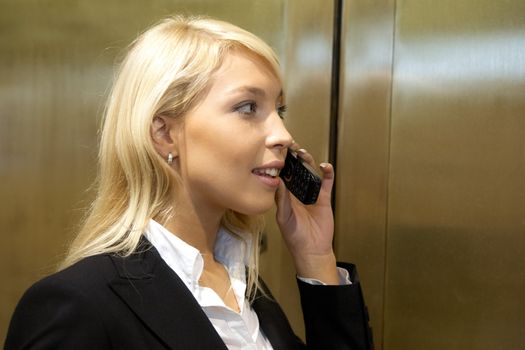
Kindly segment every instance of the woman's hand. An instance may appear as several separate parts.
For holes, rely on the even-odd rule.
[[[293,258],[297,273],[301,277],[317,279],[327,284],[339,284],[339,280],[336,265],[336,261],[332,246],[334,226],[333,214],[331,204],[331,195],[334,179],[334,170],[331,164],[323,163],[320,167],[322,174],[322,183],[320,192],[316,203],[311,205],[304,205],[288,191],[282,181],[276,194],[277,212],[277,221],[286,244]],[[314,168],[317,167],[312,156],[303,149],[296,150],[299,146],[295,143],[292,149],[297,151],[298,156]]]

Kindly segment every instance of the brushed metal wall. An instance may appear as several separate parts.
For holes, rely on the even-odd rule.
[[[488,1],[419,1],[398,1],[395,46],[392,110],[391,152],[388,211],[387,271],[385,309],[385,343],[391,349],[522,349],[525,344],[525,304],[522,299],[525,286],[525,41],[525,2],[518,0],[500,2]],[[414,330],[409,337],[406,330]]]
[[[353,262],[357,265],[370,315],[376,349],[381,349],[383,326],[385,276],[387,208],[387,191],[389,152],[391,78],[392,66],[394,24],[394,1],[380,1],[356,0],[344,2],[343,9],[342,48],[342,74],[341,78],[339,132],[337,152],[336,203],[336,252],[340,260]]]
[[[440,1],[418,0],[378,1],[353,0],[345,3],[345,69],[340,126],[337,208],[337,245],[339,256],[344,259],[355,257],[360,269],[375,331],[376,347],[382,349],[522,349],[525,343],[525,304],[522,297],[525,284],[525,137],[525,2],[518,0],[500,1]]]

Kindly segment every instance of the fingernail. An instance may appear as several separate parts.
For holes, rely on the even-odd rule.
[[[307,152],[305,149],[302,148],[297,150],[298,153],[302,153],[303,154]]]
[[[325,168],[329,165],[326,163],[322,163],[321,162],[320,167],[324,169]]]

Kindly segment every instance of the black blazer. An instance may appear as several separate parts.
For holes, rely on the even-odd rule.
[[[5,350],[24,349],[176,349],[206,350],[227,349],[200,306],[178,276],[164,262],[153,246],[126,258],[108,254],[86,258],[70,267],[36,283],[24,294],[13,315],[8,332],[5,345]],[[294,334],[285,315],[277,303],[270,299],[259,295],[252,305],[258,316],[261,328],[275,349],[372,349],[372,344],[367,315],[361,291],[353,265],[344,265],[351,273],[353,285],[345,286],[315,286],[298,281],[305,323],[307,346]]]

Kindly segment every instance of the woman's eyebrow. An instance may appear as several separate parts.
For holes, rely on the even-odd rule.
[[[246,85],[234,88],[227,92],[229,94],[233,94],[241,92],[247,92],[257,96],[264,97],[266,96],[266,92],[265,90],[258,87]],[[283,91],[281,90],[280,89],[277,99],[279,99],[283,98]]]
[[[239,87],[234,88],[229,91],[228,90],[228,94],[235,94],[241,92],[247,92],[257,96],[265,97],[267,93],[263,89],[253,86],[244,85]]]

